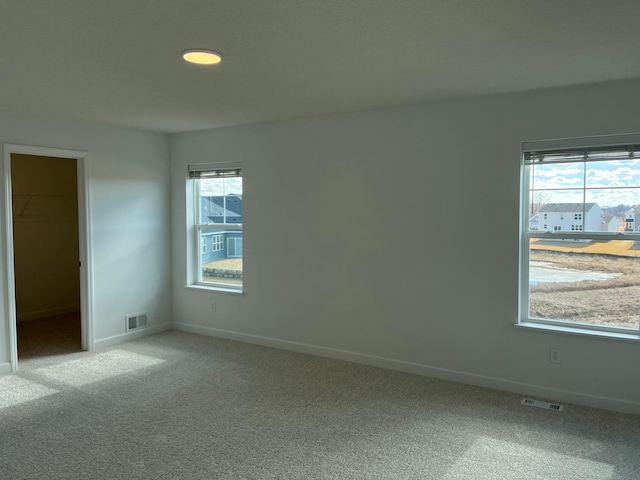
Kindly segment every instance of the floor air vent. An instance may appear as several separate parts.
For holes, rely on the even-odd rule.
[[[147,326],[147,313],[139,313],[137,314],[127,315],[125,318],[125,324],[127,332],[138,329],[143,328]]]
[[[525,405],[557,411],[563,411],[563,406],[559,404],[556,404],[538,400],[528,398],[524,398],[521,403]]]

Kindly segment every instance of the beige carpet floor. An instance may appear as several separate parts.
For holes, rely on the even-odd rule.
[[[323,358],[174,331],[170,331],[94,352],[67,353],[24,360],[19,374],[0,376],[0,479],[477,479],[574,479],[631,480],[640,478],[640,417],[569,405],[561,413],[521,405],[521,396]]]

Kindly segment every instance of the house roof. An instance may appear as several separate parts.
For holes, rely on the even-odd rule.
[[[0,34],[1,105],[5,111],[101,122],[162,132],[174,132],[358,111],[467,97],[618,80],[640,79],[638,56],[638,0],[543,0],[533,1],[491,0],[460,1],[392,0],[298,0],[294,1],[200,0],[151,0],[67,1],[31,0],[2,2],[3,25]],[[183,63],[180,52],[194,47],[218,50],[223,58],[219,65],[207,68]]]
[[[637,205],[633,207],[625,212],[625,214],[635,214],[640,213],[640,205]]]
[[[211,196],[203,197],[202,207],[204,210],[203,215],[210,218],[211,220],[225,216],[230,217],[242,217],[242,195],[228,195],[226,196]]]
[[[597,203],[550,203],[544,205],[538,212],[551,213],[580,213],[584,210],[585,211],[590,211]]]

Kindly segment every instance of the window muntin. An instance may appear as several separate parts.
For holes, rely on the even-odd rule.
[[[201,168],[189,166],[190,177],[193,181],[194,193],[194,231],[198,244],[203,246],[194,260],[196,276],[195,281],[199,285],[236,290],[242,290],[243,280],[243,267],[242,248],[235,248],[232,252],[228,247],[230,239],[234,239],[233,244],[242,243],[243,232],[242,221],[242,176],[240,167]]]
[[[593,330],[602,330],[627,333],[640,330],[640,249],[640,236],[633,227],[640,222],[640,149],[637,145],[549,151],[524,150],[523,241],[521,260],[521,305],[520,322],[561,325]],[[549,222],[540,229],[538,220],[542,217]],[[639,215],[635,219],[635,207]]]

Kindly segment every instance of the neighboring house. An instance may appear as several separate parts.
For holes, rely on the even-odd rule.
[[[242,258],[242,230],[219,230],[201,234],[201,263],[207,263],[211,261],[227,258]],[[202,197],[201,206],[201,219],[204,223],[221,224],[242,224],[242,195],[233,194],[224,196],[212,196]]]
[[[617,218],[613,215],[608,214],[604,214],[603,219],[603,226],[607,226],[603,230],[603,231],[612,232],[618,232],[620,228],[619,227],[619,223]]]
[[[233,194],[224,196],[203,196],[201,200],[201,218],[204,223],[242,224],[242,195]]]
[[[640,231],[640,205],[636,205],[630,209],[625,213],[624,227],[624,231],[627,232]]]
[[[614,216],[610,215],[605,215],[601,207],[596,203],[550,203],[543,206],[535,215],[530,218],[530,230],[535,231],[562,231],[577,232],[581,231],[600,232],[618,232],[618,224]]]

